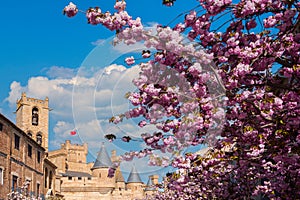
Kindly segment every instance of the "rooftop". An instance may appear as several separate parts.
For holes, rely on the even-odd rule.
[[[141,179],[135,167],[136,166],[133,166],[127,181],[127,183],[143,183],[141,180]]]
[[[93,177],[89,174],[84,172],[70,171],[66,171],[66,173],[62,173],[62,176],[65,177]]]
[[[96,160],[92,168],[90,169],[94,170],[92,169],[103,168],[108,168],[112,166],[112,162],[108,154],[104,145],[103,143],[100,150],[98,153],[98,155]]]

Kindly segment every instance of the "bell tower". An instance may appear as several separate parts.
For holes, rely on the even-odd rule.
[[[17,106],[16,113],[16,125],[22,130],[35,140],[39,144],[43,147],[48,151],[48,138],[49,118],[49,111],[48,102],[49,100],[47,96],[44,101],[43,100],[32,98],[27,97],[25,92],[23,92],[20,99],[16,102]]]

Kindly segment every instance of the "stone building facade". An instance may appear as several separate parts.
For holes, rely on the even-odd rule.
[[[44,186],[43,191],[44,197],[52,197],[50,196],[62,197],[62,196],[59,191],[60,190],[56,190],[56,185],[60,186],[60,182],[57,182],[56,172],[57,166],[48,159],[46,154],[46,158],[44,160],[43,170],[44,180]]]
[[[7,199],[7,194],[13,191],[19,190],[20,187],[27,181],[29,182],[29,186],[27,190],[28,195],[37,197],[38,196],[43,196],[44,180],[43,166],[44,166],[45,149],[41,146],[32,138],[19,128],[13,123],[0,113],[0,199]]]

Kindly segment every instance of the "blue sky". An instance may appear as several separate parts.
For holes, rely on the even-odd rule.
[[[14,81],[18,81],[25,85],[29,78],[34,76],[45,75],[49,68],[53,66],[59,66],[69,68],[78,68],[82,62],[89,53],[95,47],[92,43],[100,39],[106,39],[113,35],[113,33],[100,26],[92,26],[87,24],[84,14],[80,14],[73,18],[68,18],[62,15],[62,9],[70,2],[63,0],[50,0],[42,1],[33,0],[29,2],[18,0],[16,1],[5,1],[1,2],[0,13],[1,24],[0,51],[0,71],[2,75],[1,84],[2,91],[0,95],[1,105],[1,109],[5,108],[4,100],[8,95],[10,84]],[[166,24],[176,17],[178,14],[191,8],[197,4],[195,0],[178,1],[173,8],[162,6],[161,0],[149,1],[127,0],[127,11],[134,17],[141,16],[144,24],[151,23],[157,23]],[[113,11],[114,0],[99,1],[87,0],[73,1],[81,10],[85,10],[91,6],[100,6],[103,11],[108,10]]]
[[[135,89],[127,84],[138,73],[136,68],[129,69],[119,65],[112,65],[114,59],[125,54],[124,48],[112,50],[109,59],[105,60],[103,56],[110,47],[109,42],[114,34],[100,26],[92,26],[87,24],[85,16],[81,13],[73,18],[68,18],[62,14],[62,9],[70,2],[65,0],[25,1],[19,0],[15,1],[2,1],[0,9],[1,34],[0,41],[0,71],[1,75],[0,112],[6,116],[14,122],[15,101],[19,98],[22,92],[26,92],[28,96],[44,99],[47,95],[50,100],[50,107],[54,109],[50,114],[50,150],[58,148],[61,143],[68,138],[73,143],[88,142],[90,149],[89,161],[93,160],[105,132],[120,133],[124,132],[133,134],[137,131],[135,120],[116,127],[107,124],[107,119],[114,113],[125,111],[120,105],[129,106],[122,94],[128,89]],[[178,0],[172,8],[163,6],[160,0],[147,1],[135,0],[127,0],[127,12],[135,18],[140,16],[145,26],[157,23],[164,25],[171,21],[179,14],[192,8],[197,5],[197,0]],[[82,10],[86,10],[91,6],[98,6],[104,11],[108,10],[113,12],[114,0],[97,1],[91,0],[72,1]],[[133,150],[133,146],[129,144],[121,144],[117,142],[115,146],[108,144],[108,150],[115,149],[120,151]],[[79,134],[71,137],[68,132],[74,128],[78,129]],[[101,43],[100,47],[95,45],[96,41]],[[136,168],[143,168],[143,163]],[[131,169],[125,167],[125,172]],[[154,171],[149,168],[149,172]]]

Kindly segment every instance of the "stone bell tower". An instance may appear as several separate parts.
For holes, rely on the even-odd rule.
[[[20,99],[15,103],[17,103],[16,116],[16,125],[36,141],[43,147],[48,151],[48,134],[49,120],[49,116],[48,97],[47,97],[43,100],[32,98],[27,97],[25,92],[23,92]]]

